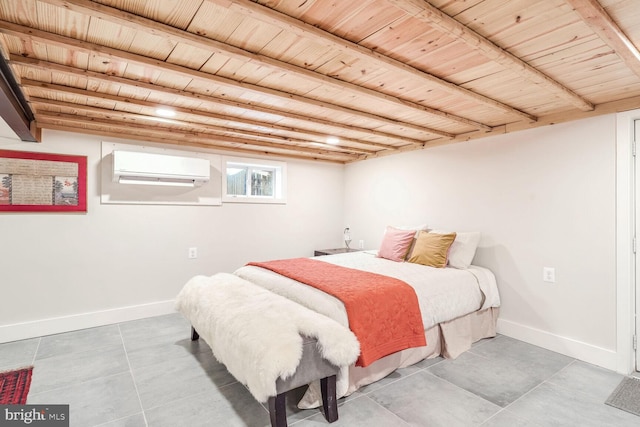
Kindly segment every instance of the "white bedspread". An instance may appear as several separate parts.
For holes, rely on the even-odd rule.
[[[451,268],[434,268],[406,262],[401,263],[378,258],[375,251],[363,251],[319,257],[316,259],[347,267],[368,271],[393,277],[404,281],[415,289],[421,310],[425,331],[442,322],[446,322],[479,310],[491,307],[499,307],[500,303],[495,277],[491,271],[483,267],[473,266],[466,270]],[[253,266],[244,266],[235,271],[235,275],[296,302],[310,309],[327,316],[348,327],[346,311],[342,302],[334,297],[314,288],[265,269]],[[368,368],[342,367],[337,378],[337,397],[339,398],[351,393],[359,387],[368,383],[361,379],[357,384],[350,378],[349,370],[368,369],[373,372],[374,365],[393,357],[393,361],[387,360],[376,375],[370,375],[371,378],[381,378],[386,373],[391,372],[389,366],[399,367],[402,362],[391,355],[376,362]],[[298,405],[303,410],[321,405],[319,386],[315,382],[309,388]],[[422,347],[399,352],[420,354]]]
[[[451,268],[434,268],[408,262],[400,263],[376,257],[374,251],[363,251],[319,257],[316,259],[347,267],[368,271],[400,279],[413,287],[417,295],[422,315],[425,331],[439,323],[451,320],[474,311],[491,307],[498,307],[500,303],[495,277],[491,271],[483,267],[473,266],[466,270]],[[348,322],[344,306],[341,301],[321,291],[262,268],[250,266],[243,266],[234,273],[249,281],[295,301],[302,305],[321,313],[348,327]]]

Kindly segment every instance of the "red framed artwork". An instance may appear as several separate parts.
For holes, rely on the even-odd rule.
[[[7,150],[0,150],[0,212],[87,212],[86,190],[87,158],[82,156],[28,152]]]

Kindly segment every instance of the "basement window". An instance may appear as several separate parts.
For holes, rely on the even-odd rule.
[[[286,203],[286,163],[277,161],[230,157],[223,157],[223,164],[225,172],[223,186],[223,202],[240,203]]]

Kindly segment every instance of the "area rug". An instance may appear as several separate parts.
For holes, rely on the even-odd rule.
[[[18,404],[22,405],[26,403],[28,393],[30,387],[33,367],[30,367],[22,369],[4,372],[0,372],[0,405],[13,405]]]
[[[632,377],[625,377],[618,386],[612,393],[606,401],[605,403],[609,405],[636,415],[640,416],[640,379]]]

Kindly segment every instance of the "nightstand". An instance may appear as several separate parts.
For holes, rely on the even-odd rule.
[[[345,253],[355,252],[362,251],[362,249],[344,248],[336,248],[332,249],[328,249],[316,250],[314,252],[314,256],[318,256],[329,255]]]

